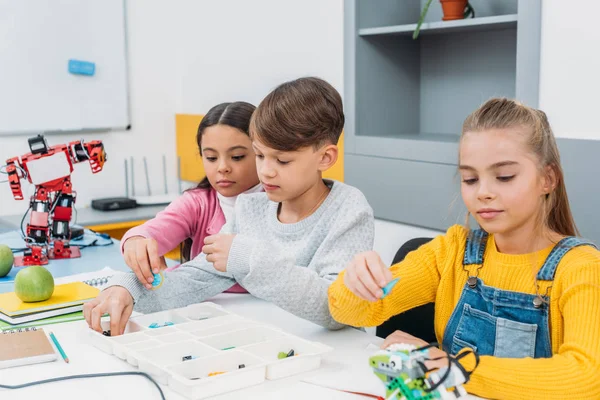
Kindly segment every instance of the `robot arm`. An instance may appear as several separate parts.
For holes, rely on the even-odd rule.
[[[24,200],[20,180],[24,176],[19,176],[18,170],[24,171],[20,165],[19,160],[17,157],[7,160],[6,172],[8,175],[8,180],[13,196],[15,200]]]
[[[74,163],[78,163],[84,161],[89,160],[91,169],[94,174],[100,172],[103,168],[103,166],[107,159],[107,156],[101,141],[97,140],[89,142],[85,142],[82,140],[69,143],[69,149]]]

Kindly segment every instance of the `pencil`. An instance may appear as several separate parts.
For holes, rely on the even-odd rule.
[[[69,360],[65,353],[54,334],[51,331],[49,334],[52,340],[62,357],[66,363],[69,363]]]

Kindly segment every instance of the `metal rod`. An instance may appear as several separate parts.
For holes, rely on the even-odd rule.
[[[166,155],[164,154],[162,155],[163,169],[164,186],[164,190],[165,194],[168,194],[167,174],[166,159]]]
[[[129,198],[129,178],[128,165],[128,161],[126,157],[124,160],[124,164],[125,184],[125,197]]]
[[[150,196],[152,195],[151,190],[149,176],[146,156],[143,157],[144,170],[146,181],[148,196]]]
[[[130,158],[131,167],[131,171],[132,193],[132,197],[135,197],[135,184],[134,165],[134,159],[132,155]]]
[[[178,193],[180,194],[182,193],[181,182],[181,158],[179,155],[177,158],[177,173]]]

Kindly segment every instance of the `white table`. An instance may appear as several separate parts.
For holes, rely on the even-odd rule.
[[[219,400],[242,399],[334,399],[347,400],[368,398],[335,391],[301,382],[302,379],[327,371],[333,371],[352,366],[368,365],[365,356],[365,348],[370,344],[381,345],[382,339],[352,328],[347,328],[340,331],[329,331],[312,323],[299,318],[271,304],[247,294],[221,294],[210,300],[235,313],[254,320],[281,327],[286,331],[309,340],[321,342],[335,349],[324,358],[322,369],[276,381],[267,381],[260,385],[228,393],[214,398]],[[125,371],[136,371],[134,367],[114,356],[110,356],[86,343],[87,326],[84,321],[46,326],[45,332],[53,331],[71,361],[68,365],[60,359],[56,362],[0,370],[0,384],[16,384],[66,375],[90,373]],[[0,390],[0,397],[5,399],[66,400],[98,400],[141,399],[148,400],[161,399],[157,389],[146,378],[133,376],[85,379],[54,383],[11,391]],[[162,386],[167,400],[181,400],[185,398]]]

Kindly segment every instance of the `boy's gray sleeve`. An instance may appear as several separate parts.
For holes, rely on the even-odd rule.
[[[164,272],[164,282],[157,290],[148,290],[140,283],[134,273],[126,273],[115,275],[108,283],[107,288],[113,286],[121,286],[128,290],[133,297],[136,311],[147,313],[186,306],[190,304],[199,303],[228,289],[236,283],[234,279],[215,270],[210,262],[206,261],[206,255],[202,253],[195,258],[172,271]]]
[[[295,257],[269,242],[252,238],[247,235],[239,234],[235,237],[229,255],[227,270],[245,289],[255,296],[272,302],[286,311],[332,330],[345,327],[332,318],[328,305],[328,288],[355,254],[372,249],[374,238],[374,218],[371,208],[365,199],[361,207],[353,207],[342,211],[324,228],[329,230],[323,241],[313,243],[317,248],[312,259],[307,267],[295,265]]]

